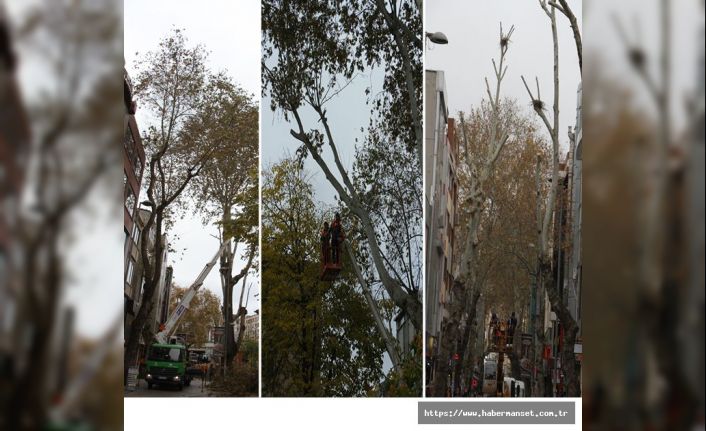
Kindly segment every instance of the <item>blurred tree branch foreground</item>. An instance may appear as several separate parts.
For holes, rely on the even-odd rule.
[[[117,205],[119,196],[112,186],[119,181],[119,145],[121,131],[114,125],[121,114],[121,90],[115,74],[122,62],[120,10],[111,2],[41,1],[30,6],[13,3],[16,16],[12,23],[5,3],[0,4],[0,185],[2,246],[0,256],[0,429],[36,429],[68,418],[51,415],[58,411],[73,416],[85,410],[86,394],[79,390],[70,400],[62,398],[66,388],[78,389],[76,379],[66,379],[67,356],[76,360],[77,350],[68,345],[74,338],[65,317],[71,314],[64,298],[72,268],[68,268],[67,251],[73,248],[81,227],[76,225],[76,215],[96,205]],[[118,428],[121,419],[93,411],[86,419],[102,420],[102,426]],[[118,349],[110,337],[99,342],[98,361],[111,354],[107,343]],[[95,382],[108,384],[111,378],[106,376],[87,376]],[[117,368],[102,367],[100,372],[109,373],[119,373]],[[31,80],[19,79],[31,75]],[[102,193],[92,193],[100,187]]]
[[[591,150],[586,152],[585,236],[594,240],[585,249],[586,275],[593,289],[586,290],[585,311],[587,316],[602,315],[601,319],[591,318],[584,332],[594,354],[587,356],[585,374],[584,423],[592,428],[685,430],[704,423],[704,131],[703,41],[699,44],[695,63],[683,64],[684,57],[675,44],[680,32],[694,27],[678,25],[675,3],[664,0],[645,3],[644,8],[657,16],[655,46],[645,45],[637,27],[630,33],[619,17],[614,14],[615,32],[625,53],[623,66],[631,67],[633,73],[615,74],[607,65],[598,46],[588,51],[585,78],[584,131]],[[686,117],[679,117],[674,90],[679,83],[672,77],[695,64],[699,74],[691,92]],[[644,22],[644,15],[631,17],[636,26]]]

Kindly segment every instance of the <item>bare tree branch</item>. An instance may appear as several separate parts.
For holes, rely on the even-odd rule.
[[[550,0],[549,5],[560,11],[569,21],[573,34],[575,42],[579,65],[580,73],[582,70],[582,38],[577,19],[575,15],[568,4],[567,0],[560,0],[558,5],[555,0]]]

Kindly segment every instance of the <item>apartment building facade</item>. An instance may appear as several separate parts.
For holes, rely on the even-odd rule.
[[[455,137],[455,121],[449,117],[445,80],[443,71],[426,70],[425,75],[425,170],[424,174],[425,200],[425,246],[426,278],[425,287],[426,313],[425,334],[427,350],[427,380],[431,381],[438,348],[438,342],[444,320],[448,313],[446,306],[453,279],[454,244],[458,190],[457,177],[458,155],[458,143]]]

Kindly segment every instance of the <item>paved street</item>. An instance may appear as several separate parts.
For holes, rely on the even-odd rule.
[[[138,388],[134,391],[125,391],[125,397],[205,397],[210,396],[208,390],[207,386],[202,389],[202,380],[198,378],[194,378],[192,381],[190,386],[184,387],[182,391],[179,391],[177,387],[162,386],[164,387],[155,386],[151,389],[147,389],[147,382],[142,379],[139,381]]]

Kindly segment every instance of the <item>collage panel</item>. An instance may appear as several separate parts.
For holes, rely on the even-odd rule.
[[[582,353],[582,269],[581,238],[582,184],[581,53],[574,41],[582,11],[580,2],[553,7],[549,2],[429,2],[426,7],[425,98],[426,368],[426,396],[440,397],[581,397]]]
[[[259,393],[259,90],[259,1],[233,3],[221,1],[180,2],[178,8],[171,8],[172,2],[125,2],[125,59],[124,80],[125,118],[124,155],[124,244],[125,261],[124,290],[124,381],[127,397],[257,397]]]
[[[306,1],[263,0],[262,5],[262,290],[262,397],[417,397],[422,395],[422,247],[422,23],[420,1]]]

